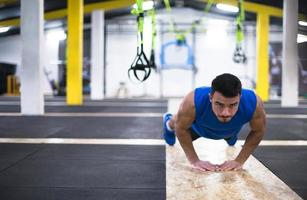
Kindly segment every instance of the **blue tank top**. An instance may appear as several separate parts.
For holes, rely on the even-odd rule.
[[[244,89],[242,89],[242,94],[237,113],[233,117],[229,122],[224,123],[220,122],[212,110],[212,105],[209,98],[209,95],[211,91],[211,87],[201,87],[195,89],[194,93],[195,115],[195,120],[192,125],[192,130],[200,136],[212,139],[221,139],[228,138],[233,136],[237,136],[243,125],[251,120],[253,116],[254,112],[256,108],[257,100],[256,96],[253,91]]]

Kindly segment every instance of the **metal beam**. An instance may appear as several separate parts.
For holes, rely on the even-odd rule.
[[[86,14],[91,12],[94,10],[98,9],[102,9],[106,11],[114,9],[116,9],[128,7],[134,4],[136,0],[115,0],[111,1],[97,3],[93,3],[85,5],[84,6],[84,13]],[[245,0],[244,4],[245,8],[246,11],[258,13],[263,13],[267,14],[271,16],[280,17],[282,17],[282,9],[270,6],[258,4],[259,3],[246,2]],[[67,16],[67,9],[61,9],[57,10],[48,12],[45,13],[45,20],[52,20],[59,19],[63,18]],[[20,20],[21,19],[18,18],[14,19],[4,20],[0,21],[0,26],[19,26],[20,24]],[[232,5],[237,6],[237,1],[235,0],[216,0],[213,2],[218,3],[223,3]],[[303,14],[299,14],[299,19],[302,20],[307,21],[307,16]],[[199,0],[199,2],[207,2],[207,0]]]
[[[18,0],[0,0],[0,3],[7,3],[5,4],[16,2]]]
[[[135,2],[135,0],[115,0],[113,1],[109,1],[97,3],[87,4],[84,8],[84,12],[85,14],[90,13],[94,10],[97,10],[101,9],[105,11],[122,8],[128,7],[132,6]]]
[[[277,8],[275,7],[264,5],[257,3],[250,2],[246,1],[244,1],[243,4],[245,10],[251,12],[259,13],[263,13],[271,16],[282,17],[282,9]],[[222,3],[231,5],[236,6],[238,5],[238,1],[236,0],[214,0],[214,3]],[[206,0],[202,0],[206,2],[208,1]]]
[[[114,1],[109,1],[97,3],[93,3],[84,5],[84,14],[90,13],[94,10],[101,9],[106,11],[110,10],[123,8],[131,6],[135,3],[135,0],[112,0]],[[61,9],[57,10],[48,12],[45,13],[44,18],[46,20],[52,20],[59,19],[63,18],[67,16],[67,9]],[[0,26],[20,26],[20,20],[21,19],[17,18],[16,19],[4,20],[0,21]]]
[[[246,11],[251,12],[258,13],[262,13],[271,16],[278,17],[282,17],[283,15],[283,11],[281,8],[277,8],[272,6],[256,3],[245,1],[244,0],[243,4]],[[214,3],[221,3],[237,6],[238,4],[237,0],[214,0]],[[299,20],[302,20],[307,21],[307,15],[303,14],[299,14]],[[200,2],[208,2],[208,0],[197,0]]]
[[[20,18],[16,19],[13,19],[0,21],[0,27],[5,26],[20,26]]]

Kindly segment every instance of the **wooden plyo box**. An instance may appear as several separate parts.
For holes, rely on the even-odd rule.
[[[166,146],[166,180],[167,200],[282,200],[300,200],[301,198],[283,182],[271,172],[262,164],[252,156],[247,160],[243,167],[243,170],[238,171],[220,172],[201,172],[191,167],[187,160],[181,147],[177,142],[174,147]],[[233,159],[239,152],[242,147],[228,147],[224,140],[212,140],[201,138],[193,142],[196,151],[202,160],[207,160],[215,164],[221,164],[226,160]]]

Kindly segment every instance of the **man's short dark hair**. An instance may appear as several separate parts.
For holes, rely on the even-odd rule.
[[[217,91],[219,92],[225,97],[231,98],[236,96],[241,95],[242,87],[241,82],[238,77],[228,73],[225,73],[218,76],[212,81],[211,88],[211,94],[213,95],[214,92]]]

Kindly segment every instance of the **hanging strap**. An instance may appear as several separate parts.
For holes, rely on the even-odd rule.
[[[171,9],[172,11],[169,0],[164,0],[164,3],[169,16],[169,31],[174,33],[176,35],[176,39],[178,44],[182,44],[185,43],[186,39],[185,41],[185,36],[190,32],[191,32],[189,28],[187,31],[180,31],[177,29],[176,28],[173,18],[171,16]]]
[[[243,0],[238,0],[239,13],[238,14],[236,18],[236,47],[233,56],[233,61],[236,63],[246,63],[247,59],[242,47],[242,42],[244,39],[243,25],[245,18],[245,13],[243,4]]]
[[[175,25],[172,17],[171,16],[171,8],[169,0],[164,0],[164,3],[167,11],[169,15],[169,28],[170,32],[172,32],[176,33]]]
[[[237,43],[239,43],[243,41],[244,39],[243,25],[245,18],[245,14],[243,4],[243,0],[238,0],[239,13],[237,17],[236,18],[237,31],[236,32],[236,39]]]
[[[153,8],[153,9],[150,10],[149,13],[151,17],[152,27],[152,34],[151,49],[151,53],[149,62],[152,69],[157,70],[157,67],[155,61],[155,56],[156,40],[156,21],[155,4]]]
[[[130,77],[131,72],[133,72],[133,74],[136,78],[138,81],[142,82],[146,80],[149,76],[151,72],[151,66],[144,52],[143,45],[143,37],[144,19],[143,0],[136,0],[136,2],[137,8],[133,9],[131,12],[132,14],[137,15],[138,29],[138,39],[137,54],[133,62],[128,70],[128,75],[129,79],[131,79],[131,75]],[[142,75],[143,73],[143,78],[139,77],[141,72]]]
[[[171,16],[171,8],[169,0],[164,0],[164,3],[167,11],[169,15],[169,21],[170,29],[169,27],[170,32],[172,32],[176,34],[176,39],[177,39],[179,44],[185,42],[185,39],[186,35],[190,33],[194,30],[195,30],[198,25],[202,24],[203,19],[202,18],[196,22],[193,22],[190,28],[184,31],[179,31],[178,28],[177,30],[173,19]],[[204,13],[207,14],[211,8],[214,1],[215,0],[208,0],[208,1],[204,9]]]
[[[208,0],[206,5],[204,9],[204,14],[207,15],[207,14],[210,10],[214,2],[214,0]],[[204,23],[204,19],[203,16],[200,20],[199,24],[202,25]]]

